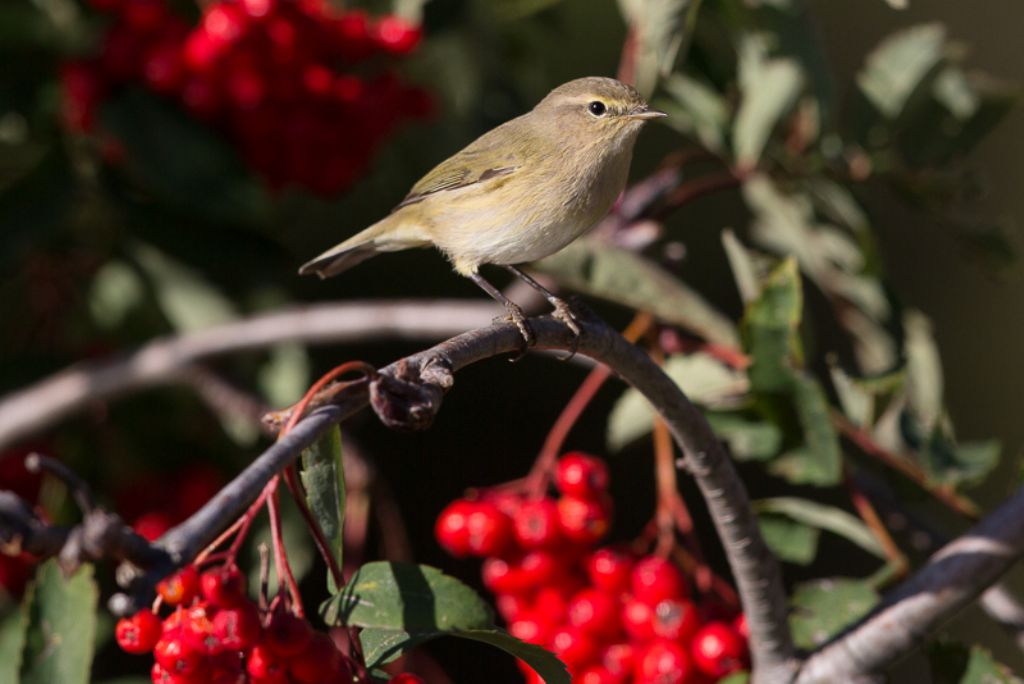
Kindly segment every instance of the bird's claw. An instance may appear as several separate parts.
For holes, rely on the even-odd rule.
[[[535,336],[524,313],[520,307],[512,302],[508,302],[505,306],[507,313],[503,320],[513,322],[518,330],[523,340],[523,344],[520,349],[518,354],[509,361],[516,362],[525,356],[530,347],[534,345],[536,341]]]
[[[553,310],[552,317],[562,322],[573,333],[573,343],[569,354],[560,360],[567,361],[571,360],[577,353],[582,332],[575,314],[570,303],[560,298],[553,298],[551,302],[553,306]]]

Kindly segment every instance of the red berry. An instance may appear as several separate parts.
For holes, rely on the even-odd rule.
[[[154,662],[151,671],[151,681],[155,684],[192,684],[183,677],[172,674],[162,667],[158,662]]]
[[[309,644],[313,633],[311,626],[307,621],[283,609],[279,608],[272,613],[271,618],[264,631],[264,644],[277,655],[283,658],[291,658],[305,650]]]
[[[213,618],[213,633],[220,641],[226,649],[235,650],[245,650],[252,646],[259,637],[261,627],[257,610],[254,604],[246,602],[235,608],[220,609]]]
[[[559,499],[557,504],[559,519],[559,526],[563,536],[572,541],[584,544],[592,544],[601,539],[608,531],[610,524],[610,502],[568,495],[564,495]]]
[[[740,613],[734,620],[732,624],[734,630],[745,639],[749,639],[749,630],[745,613]]]
[[[290,678],[298,684],[318,684],[351,681],[352,674],[347,663],[329,636],[321,632],[315,632],[306,649],[290,660],[288,665]]]
[[[425,680],[417,675],[410,673],[399,673],[388,680],[388,684],[425,684]]]
[[[186,612],[183,607],[179,607],[166,618],[163,621],[161,626],[162,630],[162,635],[166,636],[175,634],[181,630],[184,619],[185,621]]]
[[[200,578],[201,591],[205,599],[214,607],[223,608],[241,605],[247,601],[246,593],[246,580],[244,576],[236,565],[229,565],[205,571]]]
[[[526,616],[531,606],[531,602],[522,594],[498,594],[495,600],[498,613],[509,623]]]
[[[691,681],[695,673],[689,657],[682,646],[672,641],[664,640],[659,640],[650,644],[638,653],[635,668],[635,678],[637,682],[656,684],[686,684]]]
[[[172,518],[162,511],[153,511],[140,516],[132,523],[132,527],[135,532],[147,540],[152,542],[157,539],[173,526]]]
[[[604,666],[599,665],[589,667],[582,672],[578,677],[574,677],[573,681],[582,684],[621,684],[623,679],[611,673]]]
[[[589,588],[581,591],[575,595],[569,603],[567,612],[569,624],[578,627],[583,631],[601,638],[614,637],[621,629],[620,610],[618,600],[610,595],[595,589]]]
[[[562,494],[583,497],[594,497],[602,493],[607,489],[609,477],[606,465],[602,460],[580,452],[572,452],[563,456],[559,461],[556,469],[555,480],[556,487]]]
[[[170,638],[163,638],[154,646],[154,656],[157,663],[165,670],[172,675],[183,677],[187,677],[197,674],[204,664],[204,655],[183,639],[175,637]]]
[[[470,554],[482,557],[500,555],[508,546],[512,538],[512,524],[509,518],[490,503],[478,502],[466,513],[467,547]]]
[[[179,45],[174,42],[158,43],[148,50],[144,58],[142,70],[145,81],[149,87],[157,93],[168,94],[177,92],[180,88],[184,74],[184,66]]]
[[[381,19],[376,28],[376,35],[378,42],[384,49],[393,54],[403,55],[412,52],[418,44],[422,35],[419,28],[411,25],[398,17],[389,16]]]
[[[607,647],[601,652],[600,661],[605,668],[612,674],[622,679],[626,679],[633,673],[635,666],[636,648],[632,644],[624,643],[617,643]]]
[[[469,534],[467,524],[468,515],[473,509],[473,503],[461,499],[452,502],[440,513],[435,525],[435,536],[440,545],[452,555],[456,557],[463,557],[469,554]]]
[[[211,617],[211,612],[204,603],[200,602],[188,610],[182,623],[182,637],[187,643],[191,647],[203,654],[209,656],[219,654],[225,647],[214,633],[214,626]]]
[[[694,662],[701,671],[713,677],[721,677],[744,667],[747,650],[745,640],[729,625],[719,622],[710,622],[697,632],[692,641],[691,650]]]
[[[553,629],[551,624],[535,617],[524,617],[509,623],[508,628],[509,633],[515,637],[525,642],[537,645],[547,645],[553,635]]]
[[[513,519],[514,536],[517,543],[524,549],[551,548],[559,544],[561,535],[559,525],[558,507],[554,501],[548,498],[524,501]]]
[[[129,0],[125,5],[122,12],[125,24],[136,34],[145,34],[156,30],[168,20],[169,13],[167,8],[161,0]]]
[[[115,631],[115,637],[118,644],[124,651],[134,654],[141,654],[151,651],[159,640],[162,632],[160,618],[151,611],[144,609],[129,618],[123,618],[118,621]]]
[[[244,12],[236,5],[223,2],[210,4],[202,19],[201,25],[206,34],[215,41],[223,43],[230,43],[241,37],[248,21]]]
[[[552,554],[542,551],[532,551],[512,560],[497,558],[488,558],[484,561],[482,572],[484,585],[495,594],[516,594],[540,587],[552,581],[560,572],[559,563]]]
[[[654,625],[654,610],[651,605],[638,599],[633,598],[627,600],[622,609],[622,623],[625,630],[632,641],[642,643],[655,638]]]
[[[579,670],[595,662],[599,654],[599,647],[597,642],[590,636],[578,628],[572,627],[563,627],[554,633],[550,642],[551,649],[567,666],[572,671]]]
[[[654,556],[649,556],[639,560],[633,568],[631,579],[632,594],[638,599],[646,602],[653,606],[665,599],[684,598],[689,594],[682,574],[676,566],[666,559]]]
[[[655,634],[659,637],[686,643],[691,639],[700,627],[700,619],[696,606],[687,599],[666,599],[661,601],[654,607],[653,620],[653,627]]]
[[[158,583],[157,590],[164,602],[172,606],[188,604],[198,594],[199,586],[199,575],[194,566],[187,566],[175,574]]]
[[[558,587],[552,586],[544,586],[539,589],[534,597],[532,610],[537,616],[552,625],[562,624],[566,618],[570,596]]]
[[[263,684],[287,684],[287,662],[272,652],[266,645],[261,643],[253,647],[248,656],[246,666],[246,670],[251,677]]]
[[[627,555],[609,548],[602,548],[594,552],[586,561],[586,570],[591,583],[596,587],[612,594],[625,592],[629,589],[633,564],[633,559]]]

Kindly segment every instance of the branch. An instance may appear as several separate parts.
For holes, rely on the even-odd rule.
[[[491,302],[468,300],[441,300],[437,301],[369,301],[315,305],[261,315],[193,333],[154,340],[127,356],[74,366],[0,400],[0,449],[34,433],[92,403],[107,400],[130,391],[170,382],[182,382],[188,379],[182,372],[203,359],[231,352],[268,347],[282,342],[297,341],[316,343],[365,341],[379,338],[418,340],[442,339],[468,329],[487,325],[502,311]]]
[[[661,371],[647,355],[599,320],[583,320],[578,352],[612,368],[651,402],[663,417],[686,457],[684,461],[704,494],[734,574],[750,628],[753,657],[758,682],[788,681],[795,666],[779,566],[761,537],[743,485],[726,454],[700,412],[686,398],[676,384]],[[469,331],[383,368],[375,379],[351,384],[334,396],[335,405],[317,409],[246,469],[191,518],[169,532],[158,543],[179,562],[186,562],[243,512],[268,481],[328,429],[372,402],[374,410],[390,426],[417,429],[428,427],[439,408],[443,394],[452,384],[452,374],[471,364],[519,350],[522,341],[514,324],[502,324]],[[574,342],[564,325],[552,319],[530,319],[538,349],[572,350]]]
[[[857,624],[807,659],[796,680],[797,684],[847,681],[855,674],[878,672],[919,646],[957,613],[990,586],[1024,554],[1024,486],[1016,494],[968,532],[939,550],[916,575],[889,594],[883,603]]]

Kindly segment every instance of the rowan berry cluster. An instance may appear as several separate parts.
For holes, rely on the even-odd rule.
[[[611,516],[607,469],[600,459],[575,451],[560,458],[553,480],[560,496],[536,498],[499,489],[483,493],[477,500],[457,499],[442,511],[434,528],[437,539],[452,555],[484,557],[483,582],[496,596],[498,610],[507,623],[509,632],[522,640],[549,648],[564,661],[577,684],[694,684],[712,682],[747,665],[746,629],[742,614],[730,620],[715,619],[691,598],[687,579],[673,562],[655,555],[639,555],[612,546],[596,546],[608,530]],[[541,684],[541,680],[526,664],[520,664],[529,684]]]
[[[246,594],[244,577],[236,566],[230,565],[208,570],[200,575],[194,567],[189,566],[159,584],[158,591],[164,604],[175,608],[163,621],[154,611],[143,610],[118,622],[115,633],[117,642],[123,650],[134,654],[153,653],[155,661],[151,671],[154,684],[237,684],[242,681],[257,684],[351,684],[352,674],[348,659],[340,653],[327,634],[314,631],[308,622],[285,609],[282,604],[262,614]]]
[[[402,83],[388,68],[389,59],[412,53],[421,39],[421,30],[392,15],[374,20],[361,11],[333,12],[323,0],[222,0],[205,4],[197,25],[191,26],[171,11],[164,0],[88,0],[92,7],[113,17],[97,58],[66,63],[62,73],[66,125],[85,132],[94,128],[97,105],[114,89],[135,83],[173,99],[193,115],[221,131],[235,145],[243,159],[275,189],[295,183],[325,195],[344,189],[366,169],[375,152],[401,121],[428,115],[433,103],[425,91]]]

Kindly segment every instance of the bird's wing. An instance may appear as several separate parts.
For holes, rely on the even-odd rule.
[[[462,188],[513,174],[521,167],[521,154],[509,146],[509,141],[518,139],[519,120],[512,120],[485,134],[465,148],[437,166],[416,183],[402,202],[395,207],[396,211],[406,206],[420,202],[432,195]]]

